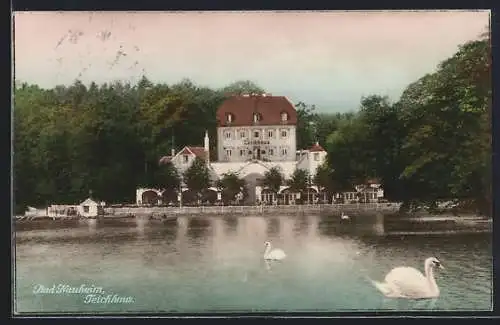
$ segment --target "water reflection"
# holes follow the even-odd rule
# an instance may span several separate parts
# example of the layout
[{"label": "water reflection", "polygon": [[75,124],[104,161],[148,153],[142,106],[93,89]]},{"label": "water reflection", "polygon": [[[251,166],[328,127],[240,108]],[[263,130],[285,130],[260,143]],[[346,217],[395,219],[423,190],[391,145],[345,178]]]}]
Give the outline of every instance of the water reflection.
[{"label": "water reflection", "polygon": [[223,218],[223,219],[226,226],[226,234],[236,234],[238,229],[238,218],[235,216],[227,216]]},{"label": "water reflection", "polygon": [[308,233],[309,228],[311,225],[309,218],[309,217],[304,214],[300,214],[295,218],[293,226],[293,230],[296,235],[301,234],[303,235]]},{"label": "water reflection", "polygon": [[17,231],[41,230],[44,229],[66,229],[70,228],[71,229],[79,226],[80,220],[76,219],[69,219],[65,220],[61,219],[59,220],[37,220],[15,221],[12,227]]},{"label": "water reflection", "polygon": [[270,273],[273,269],[277,269],[279,266],[284,264],[284,261],[282,260],[270,260],[262,259],[266,270]]},{"label": "water reflection", "polygon": [[318,223],[318,231],[320,236],[335,237],[341,234],[349,234],[353,230],[350,223],[342,223],[336,220],[331,217],[323,217]]},{"label": "water reflection", "polygon": [[178,238],[182,238],[186,237],[188,226],[188,221],[189,221],[187,217],[178,217],[177,220],[177,236]]},{"label": "water reflection", "polygon": [[[16,231],[16,277],[18,281],[18,309],[25,311],[95,310],[99,308],[114,308],[121,312],[169,310],[187,311],[226,310],[330,310],[353,309],[357,310],[484,309],[491,305],[491,238],[480,234],[473,236],[411,236],[395,237],[377,236],[372,225],[340,223],[339,218],[298,215],[293,217],[250,216],[246,217],[182,217],[169,223],[144,220],[133,220],[129,227],[120,227],[115,220],[103,224],[98,221],[94,230],[88,223],[79,223],[72,229],[59,228]],[[447,269],[436,273],[436,280],[441,290],[441,296],[435,300],[410,301],[384,298],[364,277],[380,281],[394,267],[406,265],[423,271],[424,259],[430,256],[438,257]],[[79,284],[84,280],[104,284],[117,293],[132,292],[139,303],[125,306],[90,306],[75,300],[60,301],[50,295],[35,301],[29,286],[33,283],[50,283],[56,281]],[[283,249],[288,256],[282,261],[267,261],[263,258],[265,241],[270,241],[274,247]]]},{"label": "water reflection", "polygon": [[210,219],[201,217],[191,217],[188,222],[187,229],[187,237],[197,242],[202,239],[206,239],[211,233],[211,224]]},{"label": "water reflection", "polygon": [[267,270],[270,271],[271,271],[271,261],[267,260],[264,260],[265,265]]},{"label": "water reflection", "polygon": [[[344,220],[335,216],[326,216],[321,218],[318,223],[318,228],[320,236],[334,237],[338,236],[361,237],[385,236],[384,235],[383,217],[375,215],[368,216],[364,216],[363,222],[357,222],[353,221],[355,216],[350,216],[350,219]],[[358,218],[360,221],[362,218]]]},{"label": "water reflection", "polygon": [[148,235],[148,239],[161,239],[163,243],[164,242],[168,243],[172,243],[177,239],[178,233],[178,227],[179,227],[177,223],[166,223],[168,224],[163,224],[153,225],[151,230],[149,230]]},{"label": "water reflection", "polygon": [[278,217],[268,217],[267,222],[267,235],[270,237],[278,236],[280,233],[280,221]]},{"label": "water reflection", "polygon": [[139,241],[145,238],[145,229],[149,221],[144,218],[137,218],[136,221],[136,228]]},{"label": "water reflection", "polygon": [[387,310],[432,310],[436,309],[436,304],[439,298],[427,299],[392,299],[383,297],[381,302],[380,309]]},{"label": "water reflection", "polygon": [[109,218],[109,219],[104,218],[102,219],[97,220],[97,225],[102,228],[106,227],[106,228],[110,227],[115,228],[129,228],[134,227],[137,223],[136,218],[118,219],[113,218]]}]

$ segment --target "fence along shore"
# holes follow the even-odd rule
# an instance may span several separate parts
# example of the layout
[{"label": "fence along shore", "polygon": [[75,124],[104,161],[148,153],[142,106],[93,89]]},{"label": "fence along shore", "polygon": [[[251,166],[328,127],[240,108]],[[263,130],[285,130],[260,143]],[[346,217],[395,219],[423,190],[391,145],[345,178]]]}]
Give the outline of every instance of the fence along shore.
[{"label": "fence along shore", "polygon": [[[400,203],[363,203],[353,204],[349,203],[347,204],[321,204],[299,205],[264,205],[242,206],[184,206],[180,207],[162,206],[129,206],[117,207],[109,206],[104,208],[104,215],[99,217],[101,218],[159,217],[165,218],[186,215],[287,215],[293,215],[303,213],[313,214],[334,213],[347,213],[356,214],[377,212],[390,213],[394,213],[399,211]],[[80,218],[77,216],[73,216],[59,215],[55,217],[50,217],[43,215],[35,216],[16,216],[15,220],[52,219],[69,219]]]},{"label": "fence along shore", "polygon": [[115,216],[142,216],[163,214],[170,215],[225,215],[229,214],[240,215],[278,214],[283,215],[302,213],[316,214],[321,213],[350,213],[357,214],[365,212],[395,212],[399,211],[400,203],[361,203],[359,204],[325,204],[303,205],[269,205],[247,206],[198,206],[194,207],[190,206],[176,207],[111,207],[105,208],[105,214]]}]

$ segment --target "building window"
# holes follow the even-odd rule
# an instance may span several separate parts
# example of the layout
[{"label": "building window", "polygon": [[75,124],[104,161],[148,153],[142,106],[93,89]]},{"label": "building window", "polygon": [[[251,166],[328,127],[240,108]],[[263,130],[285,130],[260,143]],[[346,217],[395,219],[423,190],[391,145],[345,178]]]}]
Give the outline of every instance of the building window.
[{"label": "building window", "polygon": [[240,133],[240,139],[246,138],[246,132],[244,131],[240,131],[239,135]]},{"label": "building window", "polygon": [[266,152],[267,151],[263,150],[262,149],[261,154],[266,154]]},{"label": "building window", "polygon": [[288,119],[288,113],[286,112],[282,112],[281,115],[281,121],[287,121]]},{"label": "building window", "polygon": [[269,155],[273,155],[274,153],[273,149],[269,149]]},{"label": "building window", "polygon": [[188,155],[183,155],[184,160],[183,161],[185,164],[188,163],[189,157]]},{"label": "building window", "polygon": [[260,133],[257,131],[255,131],[254,134],[254,138],[259,138],[260,137]]},{"label": "building window", "polygon": [[245,150],[241,149],[240,152],[240,156],[244,156],[245,154]]},{"label": "building window", "polygon": [[282,130],[281,132],[281,136],[282,138],[286,138],[287,136],[287,131],[286,130]]},{"label": "building window", "polygon": [[89,213],[89,206],[83,206],[83,209],[84,213]]},{"label": "building window", "polygon": [[250,149],[248,152],[248,155],[251,155],[252,153],[252,151]]},{"label": "building window", "polygon": [[226,115],[226,120],[229,124],[230,123],[234,120],[234,118],[233,114],[229,113]]},{"label": "building window", "polygon": [[262,120],[262,115],[259,113],[255,113],[254,112],[253,117],[254,122],[258,122]]},{"label": "building window", "polygon": [[314,159],[315,161],[319,161],[319,153],[314,153]]},{"label": "building window", "polygon": [[269,130],[268,133],[268,138],[272,139],[274,137],[274,133],[273,130]]},{"label": "building window", "polygon": [[282,148],[281,150],[281,154],[282,156],[286,156],[287,154],[287,149],[286,148]]},{"label": "building window", "polygon": [[227,151],[226,149],[226,155],[229,157],[231,157],[232,152],[231,151],[229,148]]},{"label": "building window", "polygon": [[228,130],[225,134],[226,139],[231,139],[231,132],[229,131]]}]

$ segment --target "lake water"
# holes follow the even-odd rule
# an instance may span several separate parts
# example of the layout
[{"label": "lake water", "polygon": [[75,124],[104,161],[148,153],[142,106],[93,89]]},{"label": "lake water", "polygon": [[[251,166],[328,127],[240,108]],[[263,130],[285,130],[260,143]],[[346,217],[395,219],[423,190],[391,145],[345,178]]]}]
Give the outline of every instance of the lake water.
[{"label": "lake water", "polygon": [[[17,229],[15,236],[15,309],[16,313],[103,312],[125,313],[154,312],[172,312],[195,313],[199,312],[332,311],[412,310],[419,309],[446,310],[492,310],[492,246],[490,234],[389,237],[377,235],[372,226],[347,224],[332,219],[313,216],[291,217],[204,217],[180,218],[176,221],[164,223],[132,220],[128,223],[108,220],[95,223],[76,221],[73,225],[59,226],[49,223]],[[401,300],[384,298],[366,278],[381,280],[392,267],[404,265],[417,267],[423,272],[423,260],[430,256],[437,256],[446,268],[435,275],[442,295],[434,300]],[[263,259],[264,241],[272,241],[273,247],[282,248],[289,255],[282,261],[267,264]],[[76,293],[83,286],[90,292]]]}]

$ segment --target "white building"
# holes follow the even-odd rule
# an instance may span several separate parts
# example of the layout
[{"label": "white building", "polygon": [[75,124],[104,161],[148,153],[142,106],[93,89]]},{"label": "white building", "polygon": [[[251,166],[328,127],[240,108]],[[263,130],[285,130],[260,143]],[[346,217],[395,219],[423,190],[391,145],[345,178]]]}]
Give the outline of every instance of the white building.
[{"label": "white building", "polygon": [[217,156],[219,162],[244,162],[252,160],[273,161],[291,161],[295,160],[296,144],[296,134],[297,114],[293,104],[285,96],[257,95],[245,95],[228,98],[220,107],[217,112],[218,127],[217,132]]},{"label": "white building", "polygon": [[47,216],[51,218],[65,217],[69,216],[73,216],[77,214],[77,206],[73,205],[50,205],[47,209]]},{"label": "white building", "polygon": [[384,198],[384,191],[378,179],[368,179],[365,184],[354,185],[354,191],[339,193],[335,195],[337,199],[339,199],[345,203],[357,202],[366,203],[375,203]]},{"label": "white building", "polygon": [[98,203],[89,198],[88,198],[77,206],[77,210],[79,215],[83,217],[91,218],[95,218],[96,217],[104,214],[104,203]]},{"label": "white building", "polygon": [[[170,156],[161,157],[160,164],[171,162],[181,175],[193,162],[197,156],[206,161],[211,172],[211,177],[214,182],[226,173],[232,172],[237,174],[246,181],[248,191],[247,204],[253,204],[262,199],[262,194],[266,191],[259,184],[259,180],[263,178],[265,173],[273,167],[278,167],[285,179],[289,179],[297,168],[305,170],[313,177],[316,173],[318,167],[325,161],[327,152],[317,143],[308,149],[297,151],[296,146],[296,135],[297,113],[294,106],[286,97],[265,95],[242,95],[227,99],[219,108],[217,112],[218,123],[217,132],[217,161],[209,162],[209,149],[210,139],[206,131],[203,146],[187,146],[178,152],[172,151]],[[137,189],[136,203],[141,204],[146,201],[146,195],[161,194],[156,190]],[[317,192],[317,188],[312,185],[311,190]],[[280,193],[288,188],[283,186]],[[155,199],[148,199],[149,203]]]},{"label": "white building", "polygon": [[26,211],[25,212],[24,216],[29,217],[44,217],[48,215],[48,209],[39,209],[32,207],[28,206]]}]

